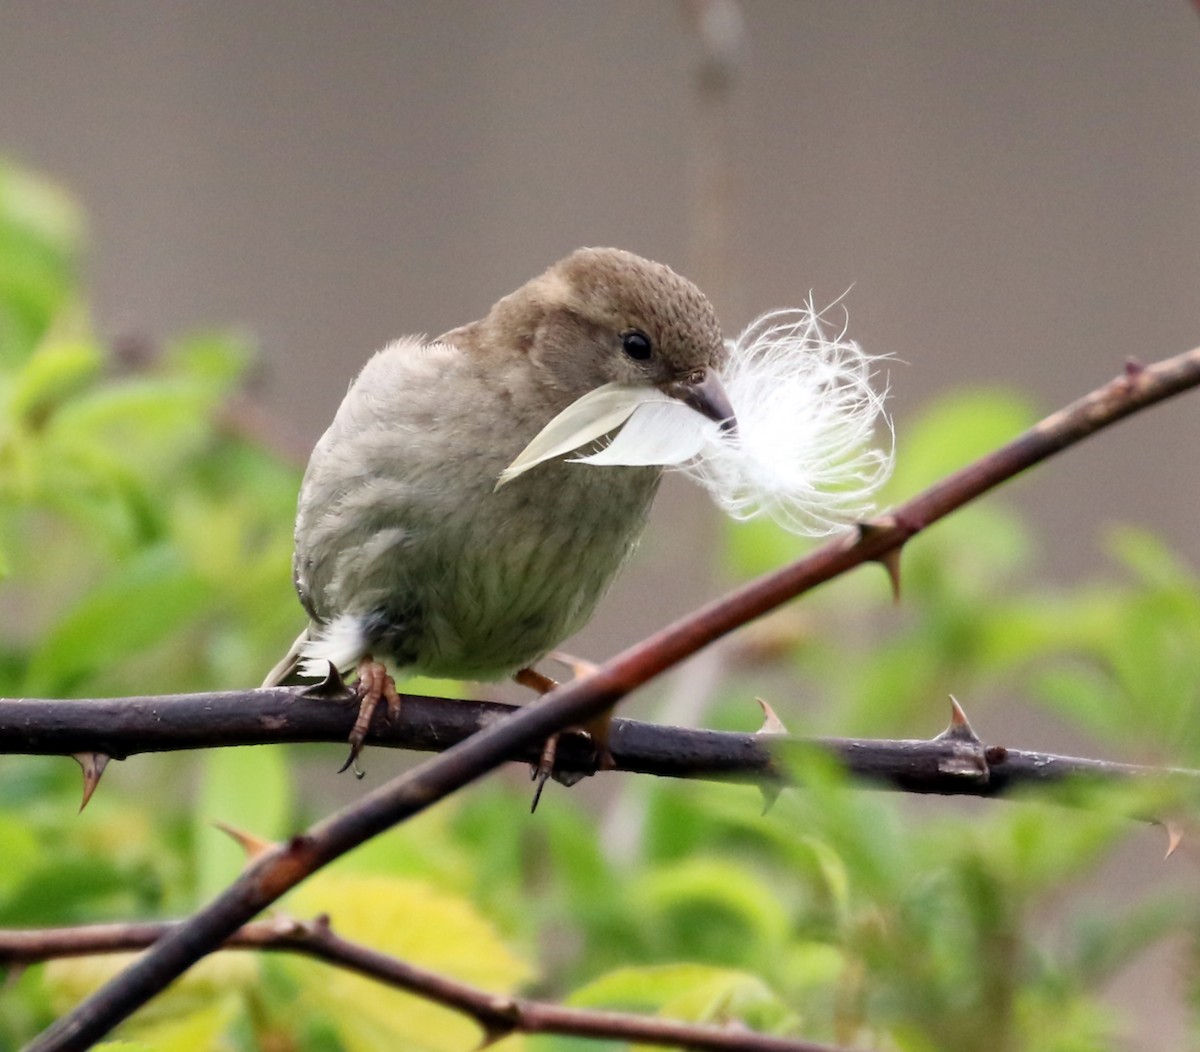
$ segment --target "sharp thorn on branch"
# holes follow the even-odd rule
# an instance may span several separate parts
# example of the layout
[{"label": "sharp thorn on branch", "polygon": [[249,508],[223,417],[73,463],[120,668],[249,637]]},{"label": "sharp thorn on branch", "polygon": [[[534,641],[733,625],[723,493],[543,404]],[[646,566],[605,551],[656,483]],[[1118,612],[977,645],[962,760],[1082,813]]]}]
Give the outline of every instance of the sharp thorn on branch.
[{"label": "sharp thorn on branch", "polygon": [[299,694],[303,697],[341,697],[350,692],[339,670],[329,661],[325,678],[319,682],[305,687]]},{"label": "sharp thorn on branch", "polygon": [[73,758],[79,763],[83,776],[83,790],[79,813],[83,811],[92,797],[104,771],[111,758],[108,754],[100,752],[82,752],[74,754]]},{"label": "sharp thorn on branch", "polygon": [[[903,541],[874,558],[886,571],[892,591],[894,602],[899,603],[901,598],[901,555],[903,548]],[[868,522],[861,522],[857,524],[860,541],[864,541],[885,530],[890,530],[901,524],[899,520],[890,515],[885,515]]]},{"label": "sharp thorn on branch", "polygon": [[951,719],[946,729],[932,740],[954,746],[946,755],[938,759],[938,771],[945,775],[964,778],[984,785],[990,781],[991,773],[987,750],[971,726],[959,702],[951,695]]},{"label": "sharp thorn on branch", "polygon": [[965,742],[974,745],[982,745],[981,740],[971,726],[961,705],[953,695],[949,695],[951,706],[951,717],[947,728],[934,740],[953,740]]},{"label": "sharp thorn on branch", "polygon": [[515,1024],[500,1024],[479,1024],[483,1027],[484,1035],[480,1042],[476,1047],[476,1052],[481,1052],[511,1035],[516,1029]]},{"label": "sharp thorn on branch", "polygon": [[902,547],[896,547],[887,552],[877,560],[887,573],[892,590],[893,602],[899,604],[901,600],[901,559]]},{"label": "sharp thorn on branch", "polygon": [[1164,821],[1162,824],[1167,834],[1167,846],[1164,859],[1169,859],[1176,851],[1181,844],[1183,839],[1183,828],[1178,824],[1171,821]]},{"label": "sharp thorn on branch", "polygon": [[772,783],[759,782],[759,787],[763,800],[763,807],[761,812],[761,816],[766,816],[773,807],[781,795],[782,789],[779,785]]},{"label": "sharp thorn on branch", "polygon": [[[755,732],[755,736],[769,736],[786,735],[788,730],[771,705],[759,696],[754,699],[763,710],[764,721],[759,730]],[[783,787],[778,783],[759,781],[758,786],[763,798],[763,808],[761,814],[765,816],[771,809],[779,798]]]},{"label": "sharp thorn on branch", "polygon": [[476,1018],[484,1033],[482,1040],[476,1048],[476,1052],[484,1050],[509,1036],[517,1029],[518,1011],[516,1002],[510,997],[498,996],[492,998],[487,1007],[487,1015],[483,1018],[482,1013]]},{"label": "sharp thorn on branch", "polygon": [[219,820],[214,820],[211,824],[217,829],[233,839],[243,850],[246,856],[247,863],[253,862],[263,854],[277,846],[274,842],[269,841]]},{"label": "sharp thorn on branch", "polygon": [[788,733],[788,729],[769,703],[757,696],[755,700],[761,708],[764,716],[764,722],[755,735],[782,735]]}]

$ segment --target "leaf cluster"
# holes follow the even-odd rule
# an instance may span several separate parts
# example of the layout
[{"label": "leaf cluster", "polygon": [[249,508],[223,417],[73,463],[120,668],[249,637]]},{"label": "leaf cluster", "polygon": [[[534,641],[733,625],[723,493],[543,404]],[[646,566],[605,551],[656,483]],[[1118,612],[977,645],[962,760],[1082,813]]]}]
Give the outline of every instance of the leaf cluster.
[{"label": "leaf cluster", "polygon": [[[1192,859],[1171,863],[1182,878],[1162,880],[1161,841],[1126,815],[1163,812],[1163,800],[1093,790],[1012,802],[904,800],[854,787],[816,754],[794,760],[803,789],[786,792],[766,815],[756,788],[599,777],[595,787],[549,793],[530,819],[526,781],[494,779],[423,814],[305,882],[281,906],[300,919],[328,913],[337,933],[491,990],[906,1052],[1122,1048],[1128,1025],[1107,994],[1145,950],[1200,936]],[[169,341],[106,340],[91,330],[81,280],[82,220],[63,192],[25,173],[0,167],[0,607],[0,689],[12,696],[190,691],[255,683],[293,632],[298,616],[287,578],[297,470],[238,431],[234,410],[254,357],[244,338],[213,332]],[[756,630],[773,644],[729,665],[710,684],[709,725],[753,730],[755,692],[767,696],[792,731],[923,737],[944,718],[944,695],[957,694],[990,741],[1020,725],[1122,759],[1200,765],[1200,592],[1193,572],[1142,530],[1111,530],[1105,569],[1084,585],[1054,585],[1039,569],[1044,558],[1019,515],[992,500],[913,540],[903,557],[904,604],[888,607],[882,577],[852,576]],[[63,761],[11,757],[0,762],[0,926],[26,926],[183,915],[227,884],[242,859],[209,824],[216,819],[266,838],[284,838],[327,811],[324,752],[266,747],[126,763],[77,818],[78,775]],[[125,1027],[113,1048],[472,1049],[481,1037],[473,1024],[447,1010],[308,960],[234,952],[211,957]],[[901,426],[893,497],[909,493],[1027,425],[1031,409],[1009,392],[958,392]],[[117,958],[54,961],[12,978],[0,1014],[0,1048],[15,1047],[119,968]],[[759,523],[729,526],[721,556],[738,578],[795,558],[794,537]],[[1119,890],[1097,878],[1132,843],[1138,877]],[[1200,1007],[1200,956],[1193,952],[1179,991]],[[577,1048],[569,1039],[516,1036],[505,1047]]]}]

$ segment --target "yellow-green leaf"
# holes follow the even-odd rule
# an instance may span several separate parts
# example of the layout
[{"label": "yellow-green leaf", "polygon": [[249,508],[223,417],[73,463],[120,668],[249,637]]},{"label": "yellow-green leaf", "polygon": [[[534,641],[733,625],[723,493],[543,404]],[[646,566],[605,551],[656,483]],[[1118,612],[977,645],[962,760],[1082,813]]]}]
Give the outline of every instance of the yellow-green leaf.
[{"label": "yellow-green leaf", "polygon": [[[301,918],[327,913],[337,934],[403,960],[497,993],[511,993],[533,976],[531,967],[502,943],[493,926],[466,900],[418,880],[322,874],[299,887],[285,902],[288,912]],[[298,1003],[308,1010],[319,1009],[335,1028],[346,1052],[372,1052],[384,1048],[402,1048],[409,1052],[469,1052],[480,1044],[481,1032],[471,1019],[426,1000],[344,971],[302,959],[288,959],[284,964],[299,984]],[[501,1046],[508,1051],[520,1047],[519,1039],[511,1038]]]}]

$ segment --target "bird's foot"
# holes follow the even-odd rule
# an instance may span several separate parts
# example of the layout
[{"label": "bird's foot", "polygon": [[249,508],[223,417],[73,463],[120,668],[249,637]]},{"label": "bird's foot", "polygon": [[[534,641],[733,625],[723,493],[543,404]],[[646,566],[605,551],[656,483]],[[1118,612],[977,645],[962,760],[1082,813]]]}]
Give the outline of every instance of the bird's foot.
[{"label": "bird's foot", "polygon": [[[531,778],[536,784],[530,812],[535,812],[546,783],[553,774],[558,742],[560,735],[556,733],[544,742],[539,762],[535,765],[531,765]],[[514,681],[535,691],[540,695],[548,694],[559,685],[556,681],[529,667],[518,670],[513,677]]]},{"label": "bird's foot", "polygon": [[349,737],[350,751],[347,759],[337,773],[342,773],[352,767],[356,778],[362,779],[364,772],[357,766],[357,760],[362,750],[375,712],[380,702],[386,702],[389,718],[394,719],[399,713],[401,702],[394,680],[381,662],[377,662],[368,654],[361,659],[357,669],[358,677],[355,689],[361,700],[359,712]]},{"label": "bird's foot", "polygon": [[[556,733],[546,740],[538,763],[531,766],[531,778],[536,784],[530,812],[536,811],[545,784],[552,777],[569,788],[585,775],[580,772],[554,770],[560,733]],[[596,770],[612,770],[616,765],[609,747],[609,733],[612,715],[610,711],[590,722],[584,729],[594,744]],[[514,681],[543,695],[548,693],[559,686],[558,682],[531,668],[523,668],[513,675]],[[562,662],[571,665],[576,676],[586,674],[597,667],[572,660]],[[556,651],[555,660],[564,660]]]}]

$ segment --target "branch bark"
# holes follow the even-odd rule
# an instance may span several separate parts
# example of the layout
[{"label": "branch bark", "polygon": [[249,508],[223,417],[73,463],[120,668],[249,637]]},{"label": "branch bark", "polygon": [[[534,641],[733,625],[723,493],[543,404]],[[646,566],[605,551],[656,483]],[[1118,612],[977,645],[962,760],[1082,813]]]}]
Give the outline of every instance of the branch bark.
[{"label": "branch bark", "polygon": [[[409,992],[469,1016],[480,1026],[485,1045],[515,1032],[555,1034],[596,1039],[636,1041],[644,1044],[735,1052],[840,1052],[833,1046],[739,1029],[717,1028],[628,1013],[576,1008],[489,992],[408,963],[336,935],[326,917],[307,922],[284,918],[247,924],[234,933],[220,948],[294,953],[308,956]],[[0,966],[20,967],[57,958],[142,950],[179,928],[179,922],[137,922],[43,929],[0,930]]]},{"label": "branch bark", "polygon": [[592,674],[562,686],[534,704],[482,730],[262,856],[228,889],[133,962],[126,970],[61,1019],[27,1047],[33,1052],[86,1048],[165,987],[198,959],[220,946],[234,931],[318,868],[494,769],[509,755],[567,727],[586,724],[643,683],[736,628],[862,563],[892,559],[909,539],[934,522],[1037,463],[1136,412],[1200,384],[1199,348],[1145,367],[1131,362],[1122,375],[1049,417],[1004,446],[941,481],[888,514],[860,527],[855,536],[835,539],[803,559],[748,584],[667,627],[608,661]]},{"label": "branch bark", "polygon": [[[956,703],[948,730],[929,740],[802,738],[784,734],[727,732],[656,725],[630,719],[614,718],[610,744],[617,771],[670,777],[778,784],[784,779],[779,755],[810,747],[832,755],[850,776],[871,784],[913,793],[984,796],[1000,796],[1020,787],[1057,783],[1073,778],[1113,781],[1159,777],[1200,784],[1200,772],[1029,751],[983,742],[970,729]],[[347,691],[342,696],[312,697],[299,687],[219,693],[82,700],[0,699],[0,753],[105,756],[122,759],[139,753],[292,742],[327,742],[342,746],[358,711],[358,699]],[[398,715],[379,712],[367,741],[370,745],[441,753],[521,708],[501,703],[406,695]],[[566,733],[560,741],[556,770],[570,774],[595,774],[594,754],[589,738]],[[514,748],[503,760],[536,763],[542,747],[537,743]]]}]

